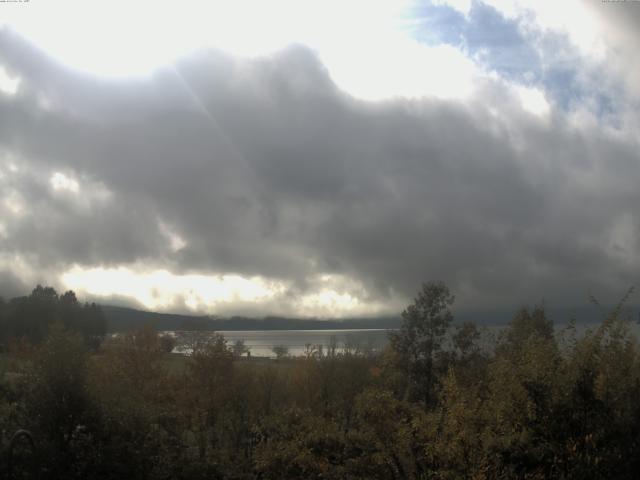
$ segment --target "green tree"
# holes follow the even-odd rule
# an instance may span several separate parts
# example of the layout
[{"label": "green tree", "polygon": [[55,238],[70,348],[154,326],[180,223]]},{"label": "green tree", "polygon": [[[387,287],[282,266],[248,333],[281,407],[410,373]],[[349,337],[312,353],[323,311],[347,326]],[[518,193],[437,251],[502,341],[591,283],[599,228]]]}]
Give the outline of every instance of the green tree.
[{"label": "green tree", "polygon": [[455,332],[452,336],[453,352],[451,352],[451,356],[457,383],[470,386],[478,384],[486,379],[489,357],[488,352],[481,350],[480,340],[483,334],[473,322],[465,322],[461,325],[457,326]]},{"label": "green tree", "polygon": [[272,351],[276,356],[277,359],[281,359],[287,356],[289,352],[288,347],[287,347],[283,345],[277,345],[273,347],[272,346]]},{"label": "green tree", "polygon": [[456,326],[456,332],[453,336],[453,345],[461,358],[466,358],[478,353],[479,349],[478,342],[481,336],[481,334],[476,325],[472,322],[467,321],[460,326]]},{"label": "green tree", "polygon": [[31,388],[27,400],[27,412],[39,437],[46,440],[45,448],[48,452],[46,461],[50,463],[52,471],[62,476],[68,471],[73,461],[73,453],[72,444],[81,429],[94,424],[93,420],[95,412],[87,387],[88,351],[80,334],[67,332],[60,324],[54,324],[50,334],[36,351],[28,380]]},{"label": "green tree", "polygon": [[225,338],[220,334],[215,334],[210,342],[195,349],[189,359],[185,393],[182,399],[184,411],[187,417],[189,428],[195,437],[198,449],[198,458],[202,460],[210,451],[214,451],[220,442],[220,424],[224,407],[227,403],[230,393],[230,386],[235,372],[233,363],[234,359],[233,353],[228,347]]},{"label": "green tree", "polygon": [[82,305],[78,302],[74,291],[68,291],[59,296],[53,288],[37,285],[29,296],[12,298],[5,309],[5,318],[1,325],[2,331],[0,336],[7,339],[24,337],[33,343],[37,344],[45,338],[51,325],[56,322],[61,323],[64,327],[77,332],[81,332],[86,343],[95,350],[101,342],[106,332],[106,320],[100,307],[94,303]]},{"label": "green tree", "polygon": [[232,347],[233,352],[235,356],[240,357],[246,354],[250,351],[249,347],[246,346],[244,341],[245,340],[239,339],[234,342],[234,343]]},{"label": "green tree", "polygon": [[159,337],[160,349],[165,353],[171,353],[176,346],[177,342],[173,336],[166,334]]},{"label": "green tree", "polygon": [[[176,395],[185,389],[168,375],[162,363],[162,354],[157,334],[152,328],[147,326],[140,330],[119,336],[107,344],[91,359],[89,384],[92,397],[98,405],[101,414],[99,436],[99,458],[95,461],[98,472],[81,478],[135,479],[158,478],[176,478],[171,476],[156,477],[150,472],[157,468],[162,469],[168,459],[179,450],[172,438],[179,435],[174,427],[178,414]],[[163,449],[164,442],[172,445]]]},{"label": "green tree", "polygon": [[527,308],[522,308],[517,312],[506,331],[506,336],[503,340],[506,345],[511,348],[519,348],[531,337],[535,335],[547,340],[552,340],[554,337],[554,329],[553,322],[547,317],[543,306],[535,306],[531,311]]},{"label": "green tree", "polygon": [[425,405],[429,405],[435,400],[434,391],[436,380],[436,368],[446,336],[453,319],[450,308],[455,298],[445,284],[440,282],[425,283],[412,304],[407,307],[402,313],[403,322],[399,331],[390,333],[390,343],[397,356],[401,368],[407,373],[409,380],[409,394],[412,399],[421,399]]}]

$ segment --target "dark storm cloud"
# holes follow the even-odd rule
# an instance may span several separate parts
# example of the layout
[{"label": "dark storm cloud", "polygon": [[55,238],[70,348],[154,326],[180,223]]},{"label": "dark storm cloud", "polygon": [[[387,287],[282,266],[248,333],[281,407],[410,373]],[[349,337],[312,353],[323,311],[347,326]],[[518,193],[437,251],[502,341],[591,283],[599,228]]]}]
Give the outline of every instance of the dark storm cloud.
[{"label": "dark storm cloud", "polygon": [[[273,56],[243,61],[215,51],[201,51],[152,76],[129,81],[99,79],[60,67],[7,30],[0,35],[0,63],[23,80],[16,96],[0,96],[0,147],[20,163],[19,173],[6,173],[0,183],[20,195],[27,209],[21,214],[5,212],[6,236],[0,242],[2,253],[29,255],[43,272],[59,273],[74,263],[86,266],[142,264],[174,272],[235,273],[293,281],[301,293],[310,288],[309,277],[321,273],[343,274],[364,283],[373,299],[409,298],[424,279],[445,279],[468,305],[546,300],[565,304],[584,299],[587,291],[617,294],[636,281],[640,194],[636,185],[640,163],[635,145],[596,129],[573,127],[561,114],[542,121],[522,111],[513,95],[498,81],[487,82],[474,102],[414,101],[360,102],[338,90],[315,55],[304,47],[291,47]],[[55,191],[48,180],[57,170],[75,178],[80,192]],[[174,253],[160,221],[180,235],[187,245]],[[500,111],[494,118],[487,107]]]}]

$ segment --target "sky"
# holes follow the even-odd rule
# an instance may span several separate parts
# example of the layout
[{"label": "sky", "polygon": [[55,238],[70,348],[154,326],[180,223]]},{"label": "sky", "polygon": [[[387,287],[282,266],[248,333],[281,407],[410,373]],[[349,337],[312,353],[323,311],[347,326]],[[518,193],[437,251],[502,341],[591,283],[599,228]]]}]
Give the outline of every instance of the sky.
[{"label": "sky", "polygon": [[28,292],[38,283],[75,291],[80,298],[159,311],[222,315],[343,317],[399,314],[426,281],[445,281],[463,309],[514,308],[527,304],[582,305],[591,293],[603,302],[616,301],[637,281],[640,264],[640,36],[640,2],[509,0],[327,0],[112,2],[30,0],[0,3],[0,294],[6,298]]}]

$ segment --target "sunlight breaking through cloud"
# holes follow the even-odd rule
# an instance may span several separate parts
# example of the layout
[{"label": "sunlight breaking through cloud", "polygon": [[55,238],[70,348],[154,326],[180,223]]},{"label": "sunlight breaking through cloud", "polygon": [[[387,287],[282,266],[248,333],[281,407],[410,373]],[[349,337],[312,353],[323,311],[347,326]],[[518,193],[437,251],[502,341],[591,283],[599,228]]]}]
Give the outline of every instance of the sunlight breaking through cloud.
[{"label": "sunlight breaking through cloud", "polygon": [[191,310],[199,310],[203,307],[214,307],[219,304],[238,302],[252,302],[261,301],[272,297],[282,290],[282,286],[274,282],[269,282],[257,277],[246,278],[236,275],[175,275],[165,270],[146,272],[138,271],[123,267],[113,268],[105,268],[101,267],[85,269],[80,267],[75,267],[62,275],[61,279],[66,287],[100,297],[119,296],[137,300],[147,309],[160,309],[176,305],[181,302]]},{"label": "sunlight breaking through cloud", "polygon": [[145,309],[156,310],[173,309],[210,314],[242,313],[243,308],[256,315],[277,314],[283,310],[293,315],[308,317],[329,317],[373,315],[387,312],[398,306],[369,301],[368,294],[358,282],[340,275],[320,275],[309,279],[310,285],[307,291],[301,294],[292,292],[294,287],[291,283],[259,277],[245,277],[233,274],[174,274],[166,270],[145,271],[126,267],[107,268],[103,267],[87,268],[76,266],[61,275],[61,281],[65,288],[71,289],[81,294],[101,298],[117,297],[140,303]]}]

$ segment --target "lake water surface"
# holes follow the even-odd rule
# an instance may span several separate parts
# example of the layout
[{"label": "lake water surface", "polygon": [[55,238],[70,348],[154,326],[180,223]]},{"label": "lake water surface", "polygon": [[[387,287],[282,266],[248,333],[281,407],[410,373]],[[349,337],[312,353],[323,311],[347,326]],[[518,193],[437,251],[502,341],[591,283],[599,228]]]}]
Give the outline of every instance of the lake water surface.
[{"label": "lake water surface", "polygon": [[[320,346],[326,352],[332,345],[336,346],[338,351],[343,351],[345,347],[353,351],[365,352],[372,351],[382,351],[388,343],[388,334],[390,330],[384,329],[338,329],[334,330],[272,330],[250,331],[223,331],[215,332],[224,336],[230,348],[238,340],[242,340],[249,349],[252,356],[268,357],[275,358],[274,347],[285,347],[289,356],[303,356],[311,346],[316,347]],[[505,326],[485,326],[479,328],[481,335],[478,340],[480,348],[485,351],[491,351],[495,345],[498,337]],[[177,338],[179,345],[185,336],[212,336],[214,332],[164,332]],[[582,324],[575,327],[578,338],[582,336],[588,329],[596,329],[599,324]],[[566,325],[560,324],[555,327],[557,339],[567,336]],[[636,322],[631,322],[629,325],[631,332],[640,339],[640,325]],[[450,336],[443,344],[444,349],[451,348],[451,341]],[[184,353],[189,353],[189,349],[184,350],[175,349]],[[450,334],[454,333],[456,329],[452,329]]]},{"label": "lake water surface", "polygon": [[[346,347],[352,350],[367,351],[381,351],[388,342],[387,334],[388,330],[382,329],[341,329],[339,330],[275,330],[253,331],[224,331],[216,332],[224,336],[230,347],[238,340],[242,340],[249,349],[252,356],[275,357],[273,348],[280,346],[285,347],[290,355],[295,356],[304,355],[309,346],[322,346],[324,351],[334,344],[340,352]],[[180,340],[182,332],[169,332]],[[211,335],[213,332],[197,332],[202,335]]]}]

